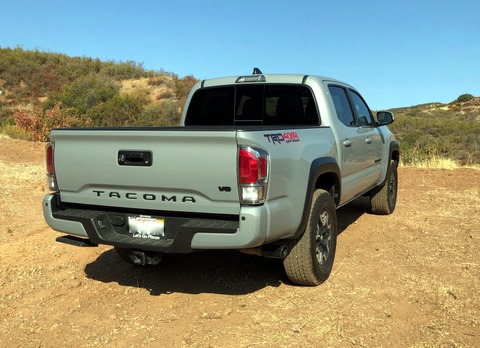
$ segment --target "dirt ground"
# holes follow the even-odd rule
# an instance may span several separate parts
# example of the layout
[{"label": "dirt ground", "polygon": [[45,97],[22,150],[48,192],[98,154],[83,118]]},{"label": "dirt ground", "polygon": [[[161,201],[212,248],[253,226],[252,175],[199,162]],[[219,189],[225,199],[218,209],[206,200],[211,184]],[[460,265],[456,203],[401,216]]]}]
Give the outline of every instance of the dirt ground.
[{"label": "dirt ground", "polygon": [[390,216],[377,216],[366,213],[368,202],[363,198],[338,211],[340,232],[333,274],[327,282],[317,287],[294,286],[288,281],[280,261],[228,251],[198,253],[185,255],[171,255],[156,267],[137,267],[123,263],[111,247],[81,248],[54,242],[60,234],[46,227],[41,210],[41,199],[45,193],[43,156],[44,144],[7,139],[0,135],[0,326],[0,347],[117,347],[140,346],[165,347],[480,347],[480,170],[466,169],[453,170],[399,169],[399,199],[395,213]]}]

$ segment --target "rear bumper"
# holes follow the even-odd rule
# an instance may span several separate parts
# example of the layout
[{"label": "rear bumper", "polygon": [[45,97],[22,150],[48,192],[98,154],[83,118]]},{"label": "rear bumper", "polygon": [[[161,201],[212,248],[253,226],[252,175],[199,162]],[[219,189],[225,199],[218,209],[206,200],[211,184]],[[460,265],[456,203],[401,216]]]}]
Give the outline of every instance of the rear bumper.
[{"label": "rear bumper", "polygon": [[[59,194],[47,194],[43,200],[43,211],[46,222],[54,230],[76,236],[87,238],[94,244],[103,244],[127,248],[176,253],[184,253],[202,249],[241,249],[254,247],[262,245],[265,241],[268,228],[268,219],[267,210],[265,206],[242,207],[238,216],[227,215],[201,214],[190,215],[153,211],[131,211],[123,209],[115,210],[104,208],[60,204]],[[134,215],[147,215],[157,217],[162,217],[165,221],[165,234],[161,240],[137,238],[129,234],[128,217]]]},{"label": "rear bumper", "polygon": [[74,220],[57,219],[53,215],[54,212],[59,210],[59,202],[57,194],[48,194],[43,198],[42,205],[43,213],[45,220],[50,227],[54,230],[59,232],[63,232],[72,235],[82,237],[88,237],[87,233],[82,223]]}]

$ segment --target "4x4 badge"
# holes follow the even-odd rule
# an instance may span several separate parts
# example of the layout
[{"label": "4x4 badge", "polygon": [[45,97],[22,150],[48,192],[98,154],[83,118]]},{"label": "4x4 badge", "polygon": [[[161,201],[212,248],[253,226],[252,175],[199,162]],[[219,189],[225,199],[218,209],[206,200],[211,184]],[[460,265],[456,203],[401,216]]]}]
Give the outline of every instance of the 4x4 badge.
[{"label": "4x4 badge", "polygon": [[284,133],[264,134],[264,135],[268,140],[268,142],[272,143],[275,145],[276,143],[280,144],[284,143],[299,142],[300,140],[299,136],[298,136],[297,132],[286,132]]}]

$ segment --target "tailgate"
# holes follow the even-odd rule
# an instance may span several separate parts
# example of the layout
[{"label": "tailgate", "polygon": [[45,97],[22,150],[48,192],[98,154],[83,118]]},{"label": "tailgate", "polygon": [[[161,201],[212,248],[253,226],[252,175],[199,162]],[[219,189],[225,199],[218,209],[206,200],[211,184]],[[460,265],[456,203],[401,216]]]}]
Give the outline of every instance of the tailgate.
[{"label": "tailgate", "polygon": [[[237,182],[237,147],[235,130],[187,130],[171,128],[163,129],[109,129],[54,130],[51,134],[51,141],[54,145],[55,172],[62,202],[125,208],[196,213],[227,214],[238,214],[240,209]],[[151,161],[141,158],[151,154]]]}]

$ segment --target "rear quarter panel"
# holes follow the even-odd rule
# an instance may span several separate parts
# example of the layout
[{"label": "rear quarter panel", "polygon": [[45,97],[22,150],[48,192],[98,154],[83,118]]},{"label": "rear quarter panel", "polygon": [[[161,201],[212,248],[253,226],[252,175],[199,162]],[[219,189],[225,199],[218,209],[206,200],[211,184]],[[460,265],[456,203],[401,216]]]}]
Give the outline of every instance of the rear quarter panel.
[{"label": "rear quarter panel", "polygon": [[[281,129],[238,132],[238,144],[258,147],[268,152],[270,156],[270,174],[267,200],[265,204],[269,214],[267,242],[282,238],[292,237],[299,227],[303,213],[311,165],[315,159],[325,157],[336,157],[336,146],[331,129],[326,127],[312,127],[310,128],[290,128]],[[288,141],[272,142],[272,136],[276,134],[279,139],[288,137],[294,133],[296,141]]]}]

